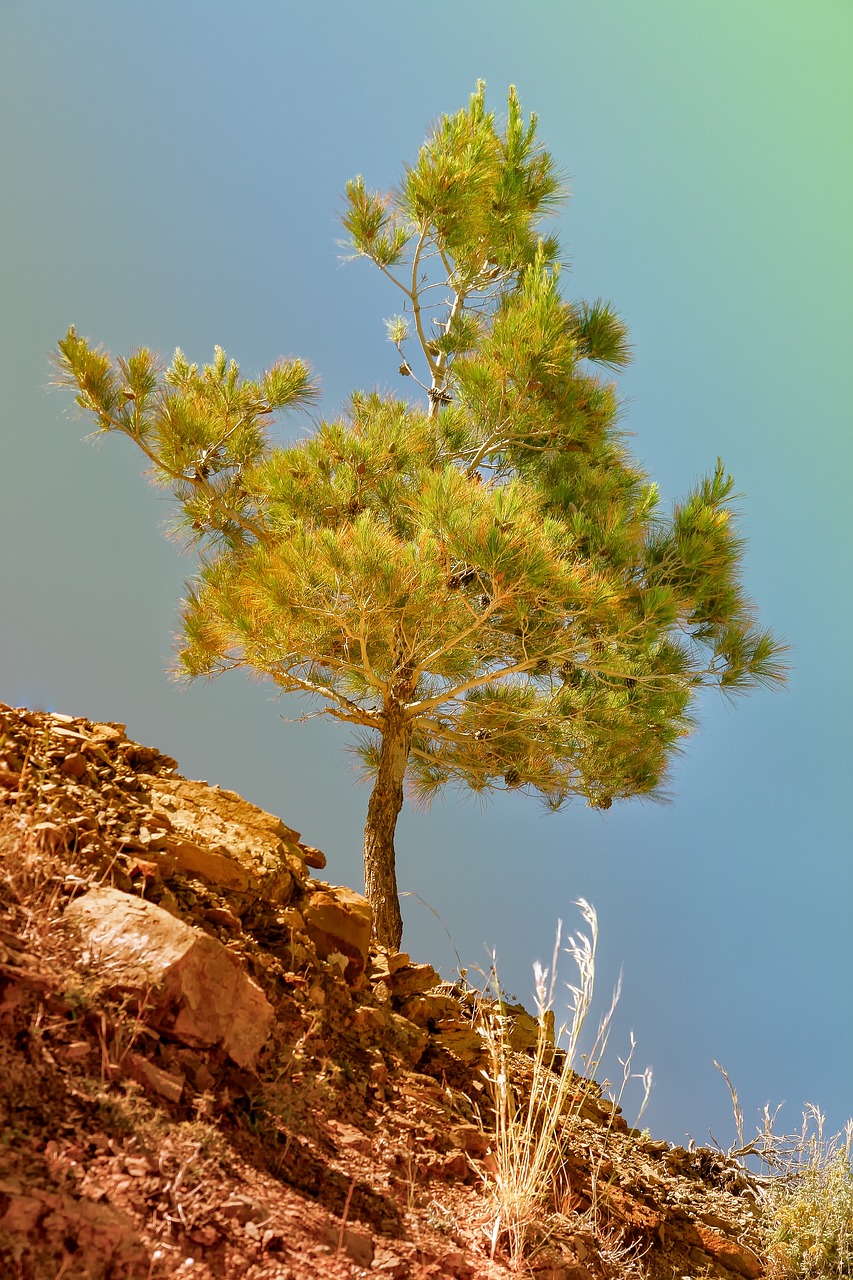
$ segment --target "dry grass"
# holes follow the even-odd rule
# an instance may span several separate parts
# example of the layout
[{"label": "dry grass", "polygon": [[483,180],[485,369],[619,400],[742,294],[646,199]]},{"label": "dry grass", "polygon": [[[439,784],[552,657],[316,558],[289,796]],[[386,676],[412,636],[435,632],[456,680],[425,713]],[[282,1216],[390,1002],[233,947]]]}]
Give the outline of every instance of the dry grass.
[{"label": "dry grass", "polygon": [[[534,965],[537,1034],[530,1071],[522,1088],[515,1072],[505,1009],[494,962],[489,976],[491,989],[497,997],[498,1016],[482,1018],[490,1060],[486,1075],[495,1117],[494,1153],[485,1177],[495,1210],[490,1231],[492,1257],[500,1242],[515,1264],[571,1217],[580,1222],[571,1212],[565,1169],[568,1119],[581,1113],[591,1083],[575,1069],[579,1063],[590,1079],[603,1059],[620,990],[617,984],[610,1006],[601,1018],[589,1053],[581,1054],[580,1047],[593,1004],[598,927],[595,910],[582,898],[576,904],[590,932],[569,937],[563,948],[560,922],[550,970]],[[565,984],[569,995],[568,1018],[554,1035],[553,1011],[560,954],[568,955],[577,969],[577,981]],[[623,1075],[618,1097],[613,1101],[614,1112],[631,1077],[632,1036],[630,1053],[622,1063]],[[648,1071],[641,1076],[647,1099],[652,1077]],[[619,1241],[613,1240],[613,1251],[628,1259]]]},{"label": "dry grass", "polygon": [[63,881],[67,876],[68,856],[61,857],[50,850],[45,841],[28,823],[25,817],[16,810],[0,810],[0,904],[24,922],[26,936],[37,935],[55,912]]},{"label": "dry grass", "polygon": [[56,844],[56,832],[34,829],[25,813],[17,809],[0,810],[0,914],[10,940],[15,937],[18,949],[38,958],[38,972],[56,977],[61,972],[68,991],[77,984],[71,973],[76,969],[74,948],[64,932],[56,928],[68,897],[106,879],[84,861],[76,859],[74,851],[65,844]]}]

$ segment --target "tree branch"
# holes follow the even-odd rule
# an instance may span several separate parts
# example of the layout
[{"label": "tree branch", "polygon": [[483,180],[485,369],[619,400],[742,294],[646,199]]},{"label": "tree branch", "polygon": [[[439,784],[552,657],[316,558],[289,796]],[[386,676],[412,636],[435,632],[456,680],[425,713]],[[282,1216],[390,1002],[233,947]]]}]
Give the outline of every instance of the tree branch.
[{"label": "tree branch", "polygon": [[380,680],[373,671],[368,652],[365,631],[365,606],[359,606],[359,626],[358,639],[362,660],[362,668],[368,679],[383,694],[383,698],[387,697],[389,687],[387,682]]},{"label": "tree branch", "polygon": [[512,597],[507,594],[491,599],[489,604],[482,614],[477,615],[475,622],[457,634],[445,644],[438,649],[434,650],[415,666],[413,674],[416,678],[445,654],[455,649],[469,637],[477,632],[499,608],[503,607]]},{"label": "tree branch", "polygon": [[373,257],[371,259],[384,275],[404,293],[411,301],[412,297],[410,292],[402,282],[397,279],[388,269],[386,266]]},{"label": "tree branch", "polygon": [[412,265],[412,278],[411,291],[406,291],[412,303],[413,314],[418,338],[432,378],[434,387],[436,375],[436,366],[433,359],[428,350],[428,341],[424,334],[418,288],[417,276],[422,250],[427,237],[427,231],[423,230],[420,234],[413,256]]},{"label": "tree branch", "polygon": [[332,688],[295,675],[287,670],[282,672],[270,673],[275,682],[289,691],[299,690],[313,695],[322,697],[337,705],[326,710],[340,719],[372,728],[378,727],[378,714],[360,707]]},{"label": "tree branch", "polygon": [[98,417],[107,419],[115,429],[133,441],[155,467],[176,482],[191,484],[202,492],[225,518],[232,521],[251,534],[260,542],[267,541],[268,535],[264,529],[235,510],[222,500],[212,485],[202,477],[188,476],[169,467],[139,436],[135,435],[122,423],[101,410],[97,410]]},{"label": "tree branch", "polygon": [[529,658],[519,663],[490,672],[485,672],[434,697],[407,704],[405,709],[407,714],[413,717],[424,713],[453,700],[472,689],[501,679],[514,674],[519,674],[529,670],[536,665],[546,655],[538,655],[534,658]]}]

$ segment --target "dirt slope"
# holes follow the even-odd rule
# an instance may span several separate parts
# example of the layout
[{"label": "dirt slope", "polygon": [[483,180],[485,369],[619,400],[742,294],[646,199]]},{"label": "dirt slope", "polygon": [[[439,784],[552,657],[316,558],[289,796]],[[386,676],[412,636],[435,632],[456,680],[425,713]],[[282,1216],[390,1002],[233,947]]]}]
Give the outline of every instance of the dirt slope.
[{"label": "dirt slope", "polygon": [[[432,967],[369,946],[369,912],[359,896],[311,877],[325,860],[279,820],[228,792],[180,778],[173,760],[127,739],[123,726],[0,706],[0,1277],[16,1280],[161,1280],[170,1277],[306,1280],[310,1277],[500,1277],[521,1272],[550,1280],[763,1275],[757,1188],[745,1172],[718,1152],[672,1147],[631,1130],[593,1082],[579,1080],[561,1127],[566,1149],[562,1170],[530,1224],[524,1256],[513,1261],[495,1209],[494,1071],[482,1030],[500,1020],[500,1009],[474,992],[441,982]],[[108,886],[133,898],[134,917],[169,928],[191,944],[163,979],[147,984],[122,968],[120,941],[92,931]],[[245,984],[234,991],[233,1027],[239,1027],[245,990],[271,1014],[252,1042],[209,1028],[204,1016],[223,999],[222,958]],[[503,1021],[507,1064],[519,1100],[529,1083],[536,1025],[516,1009]],[[68,922],[89,902],[89,934]]]}]

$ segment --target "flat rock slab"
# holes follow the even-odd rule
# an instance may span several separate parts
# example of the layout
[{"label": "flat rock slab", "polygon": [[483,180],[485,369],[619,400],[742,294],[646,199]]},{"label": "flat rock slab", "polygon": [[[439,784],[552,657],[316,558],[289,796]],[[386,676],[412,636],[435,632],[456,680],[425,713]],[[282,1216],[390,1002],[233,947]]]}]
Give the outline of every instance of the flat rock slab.
[{"label": "flat rock slab", "polygon": [[186,1044],[197,1047],[221,1045],[237,1065],[250,1068],[269,1033],[275,1012],[261,990],[244,972],[238,959],[213,937],[181,921],[153,903],[113,888],[95,888],[70,903],[64,914],[64,924],[76,932],[94,955],[98,973],[113,987],[145,1001],[142,1020]]}]

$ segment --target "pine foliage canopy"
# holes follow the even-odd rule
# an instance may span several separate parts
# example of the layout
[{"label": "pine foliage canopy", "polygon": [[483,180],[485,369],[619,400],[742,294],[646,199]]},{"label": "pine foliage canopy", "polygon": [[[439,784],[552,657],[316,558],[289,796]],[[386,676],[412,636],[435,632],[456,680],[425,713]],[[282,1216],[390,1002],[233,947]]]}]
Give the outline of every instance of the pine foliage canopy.
[{"label": "pine foliage canopy", "polygon": [[617,798],[660,795],[679,739],[690,730],[698,690],[710,684],[735,693],[782,679],[781,647],[758,623],[741,581],[742,547],[732,509],[733,483],[721,463],[666,515],[655,486],[630,457],[620,430],[618,398],[608,374],[631,359],[626,328],[610,304],[563,298],[556,238],[541,229],[564,195],[553,161],[538,141],[536,117],[525,120],[513,88],[502,128],[487,109],[481,84],[467,109],[439,120],[396,192],[369,191],[359,176],[347,185],[344,224],[353,255],[370,259],[394,284],[402,310],[386,322],[410,399],[358,391],[340,416],[293,445],[275,442],[275,414],[309,405],[318,391],[303,361],[283,360],[257,380],[246,379],[220,349],[202,370],[177,353],[167,370],[146,349],[115,361],[70,330],[58,349],[59,376],[101,432],[119,431],[134,440],[149,460],[152,480],[175,494],[181,534],[197,547],[199,569],[185,599],[180,667],[190,677],[243,666],[269,678],[284,691],[312,695],[320,711],[358,727],[364,761],[397,807],[390,825],[390,859],[403,778],[383,778],[383,742],[395,736],[408,785],[424,801],[450,782],[478,791],[515,787],[538,793],[555,809],[574,795],[605,809]]}]

